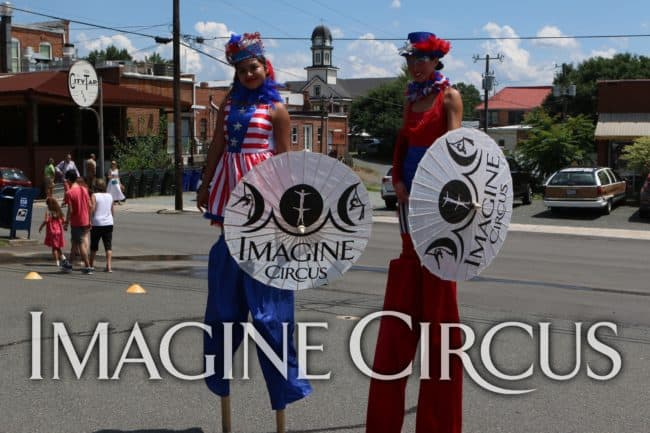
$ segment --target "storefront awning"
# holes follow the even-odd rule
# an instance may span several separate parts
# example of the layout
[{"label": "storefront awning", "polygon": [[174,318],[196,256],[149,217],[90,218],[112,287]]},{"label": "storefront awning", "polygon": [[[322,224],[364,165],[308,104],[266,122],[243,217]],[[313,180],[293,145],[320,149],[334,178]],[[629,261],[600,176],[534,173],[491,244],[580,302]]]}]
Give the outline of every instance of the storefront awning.
[{"label": "storefront awning", "polygon": [[650,136],[650,113],[600,113],[595,132],[595,139],[627,139],[631,140],[643,136]]},{"label": "storefront awning", "polygon": [[[60,105],[73,105],[74,103],[69,95],[67,84],[67,71],[44,71],[36,72],[0,75],[0,105],[16,105],[26,101],[26,96],[31,95],[37,99]],[[110,83],[105,81],[102,86],[104,94],[103,99],[104,106],[119,106],[149,108],[173,108],[173,99],[167,97],[137,90],[121,85]],[[187,101],[181,101],[182,109],[188,110],[191,104]]]}]

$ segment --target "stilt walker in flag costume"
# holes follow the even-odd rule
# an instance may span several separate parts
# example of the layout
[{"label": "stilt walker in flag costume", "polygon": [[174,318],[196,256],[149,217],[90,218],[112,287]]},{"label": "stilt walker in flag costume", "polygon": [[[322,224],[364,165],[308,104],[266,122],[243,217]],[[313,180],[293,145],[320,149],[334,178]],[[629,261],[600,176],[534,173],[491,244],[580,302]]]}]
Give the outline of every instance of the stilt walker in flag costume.
[{"label": "stilt walker in flag costume", "polygon": [[[219,110],[215,131],[201,185],[197,195],[197,206],[219,231],[219,238],[209,252],[208,282],[209,290],[204,323],[212,327],[212,337],[206,336],[204,342],[205,355],[214,355],[215,374],[206,379],[209,389],[222,397],[222,416],[230,392],[228,380],[224,379],[223,322],[233,322],[233,353],[243,340],[243,331],[239,323],[247,322],[250,311],[253,326],[281,359],[283,354],[283,345],[287,344],[288,364],[286,379],[258,348],[258,358],[267,385],[272,409],[280,414],[287,404],[303,398],[312,391],[308,381],[298,378],[298,365],[293,340],[294,318],[294,291],[274,288],[257,281],[242,270],[230,255],[222,231],[224,211],[231,192],[241,178],[255,165],[289,149],[289,115],[276,88],[271,65],[265,58],[263,44],[259,34],[232,35],[226,46],[226,56],[229,63],[235,67],[234,85]],[[283,339],[283,322],[288,324],[288,342]],[[224,431],[230,430],[222,418]]]},{"label": "stilt walker in flag costume", "polygon": [[[424,346],[428,343],[430,364],[430,378],[421,378],[416,418],[416,433],[461,433],[462,401],[462,365],[456,356],[450,358],[450,380],[440,380],[440,323],[458,323],[459,317],[456,296],[456,283],[439,279],[422,266],[411,241],[407,219],[409,194],[418,163],[433,142],[448,131],[460,127],[463,107],[460,93],[450,86],[448,79],[439,72],[443,66],[440,60],[450,49],[450,43],[427,32],[409,33],[407,43],[400,51],[400,55],[405,56],[409,73],[413,80],[408,84],[403,123],[394,150],[392,178],[399,203],[398,209],[402,242],[402,253],[390,263],[383,309],[408,314],[412,320],[412,329],[396,317],[384,316],[381,320],[374,360],[373,372],[383,375],[396,375],[404,370],[414,358],[420,334],[419,322],[430,322],[430,341],[420,343]],[[401,433],[404,416],[406,377],[392,380],[371,379],[368,403],[366,433]],[[459,329],[453,329],[450,337],[452,349],[461,346]]]}]

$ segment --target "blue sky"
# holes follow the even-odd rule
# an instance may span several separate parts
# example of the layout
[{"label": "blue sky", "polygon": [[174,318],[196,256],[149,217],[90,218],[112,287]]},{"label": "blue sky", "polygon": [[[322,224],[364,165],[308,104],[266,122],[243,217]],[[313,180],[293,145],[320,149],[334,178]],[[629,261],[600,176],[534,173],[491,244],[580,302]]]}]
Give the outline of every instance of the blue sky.
[{"label": "blue sky", "polygon": [[[452,40],[452,52],[444,58],[445,72],[453,82],[472,83],[479,88],[485,62],[473,62],[472,55],[503,55],[503,62],[491,62],[497,81],[497,89],[506,86],[550,84],[557,66],[563,62],[576,64],[595,55],[606,57],[622,52],[650,56],[650,37],[525,40],[457,40],[453,39],[501,37],[624,35],[650,35],[650,2],[646,0],[593,1],[560,1],[438,2],[407,0],[249,0],[245,2],[232,0],[180,0],[181,33],[206,38],[205,44],[196,47],[222,59],[224,39],[209,39],[243,32],[260,31],[280,81],[306,79],[304,67],[311,64],[309,37],[314,27],[322,23],[330,28],[334,37],[333,64],[339,67],[339,77],[348,78],[395,76],[404,62],[396,53],[409,31],[427,30]],[[11,0],[15,7],[42,13],[154,35],[171,36],[172,0],[116,0],[99,2],[74,0]],[[71,23],[71,38],[81,56],[111,44],[127,49],[137,60],[157,50],[163,57],[171,58],[171,44],[157,47],[151,38],[93,29],[81,24]],[[188,49],[183,49],[183,70],[197,74],[199,80],[226,80],[232,77],[231,68]],[[13,23],[28,23],[48,19],[16,11]],[[298,38],[293,40],[273,38]]]}]

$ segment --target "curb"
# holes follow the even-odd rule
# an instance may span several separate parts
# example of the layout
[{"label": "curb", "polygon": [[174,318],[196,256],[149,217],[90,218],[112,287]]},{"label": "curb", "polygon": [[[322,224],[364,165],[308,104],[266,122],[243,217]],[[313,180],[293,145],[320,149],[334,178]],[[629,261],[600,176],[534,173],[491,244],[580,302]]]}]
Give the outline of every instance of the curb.
[{"label": "curb", "polygon": [[[508,231],[568,235],[604,238],[634,239],[635,240],[650,240],[650,231],[638,230],[616,229],[597,228],[569,226],[538,225],[511,223]],[[392,224],[399,224],[398,217],[385,216],[374,216],[373,222]]]}]

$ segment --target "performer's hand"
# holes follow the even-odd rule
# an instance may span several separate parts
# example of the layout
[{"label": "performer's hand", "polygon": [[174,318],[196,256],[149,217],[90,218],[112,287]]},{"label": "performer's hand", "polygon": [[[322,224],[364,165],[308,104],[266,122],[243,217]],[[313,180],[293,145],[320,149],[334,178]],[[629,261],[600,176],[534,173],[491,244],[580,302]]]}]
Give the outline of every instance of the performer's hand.
[{"label": "performer's hand", "polygon": [[398,202],[404,204],[408,203],[409,195],[409,194],[405,185],[402,181],[398,181],[394,186]]},{"label": "performer's hand", "polygon": [[205,182],[203,182],[200,186],[197,191],[197,207],[202,213],[206,211],[208,206],[209,195],[209,191]]}]

